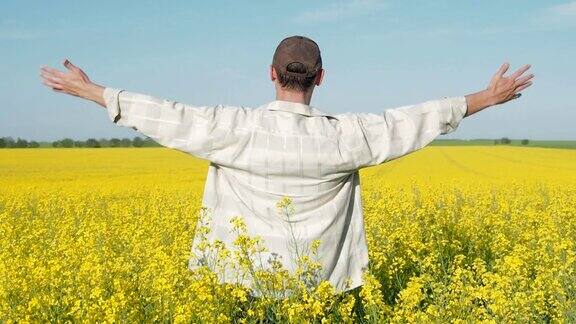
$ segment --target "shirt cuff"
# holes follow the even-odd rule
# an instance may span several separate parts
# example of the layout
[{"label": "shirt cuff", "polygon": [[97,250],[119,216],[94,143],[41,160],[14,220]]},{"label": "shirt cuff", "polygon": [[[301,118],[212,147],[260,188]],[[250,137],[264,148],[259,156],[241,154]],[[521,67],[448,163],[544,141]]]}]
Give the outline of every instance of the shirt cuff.
[{"label": "shirt cuff", "polygon": [[103,95],[107,111],[109,117],[112,122],[117,123],[120,118],[120,108],[119,95],[124,89],[118,89],[110,88],[106,87],[104,90]]},{"label": "shirt cuff", "polygon": [[463,118],[467,111],[467,102],[465,96],[461,96],[457,97],[446,97],[442,99],[440,104],[442,113],[441,130],[441,134],[446,134],[452,132],[456,129]]}]

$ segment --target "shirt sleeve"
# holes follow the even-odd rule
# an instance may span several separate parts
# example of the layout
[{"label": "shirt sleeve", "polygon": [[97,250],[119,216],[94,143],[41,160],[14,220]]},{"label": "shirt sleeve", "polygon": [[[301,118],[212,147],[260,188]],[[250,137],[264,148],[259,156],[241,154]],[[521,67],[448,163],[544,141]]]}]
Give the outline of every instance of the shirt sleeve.
[{"label": "shirt sleeve", "polygon": [[105,88],[104,93],[104,99],[109,119],[118,126],[129,127],[151,138],[163,146],[181,151],[203,159],[222,164],[229,164],[233,159],[231,152],[238,152],[237,146],[245,142],[241,138],[243,129],[236,127],[235,123],[242,119],[247,110],[238,107],[220,106],[194,106],[119,89]]},{"label": "shirt sleeve", "polygon": [[354,114],[355,133],[354,145],[355,149],[354,155],[357,159],[356,163],[358,168],[381,164],[420,149],[427,145],[439,135],[450,133],[457,129],[467,110],[466,97],[446,97],[442,99],[427,101],[419,104],[403,106],[385,110],[382,114],[366,113]]}]

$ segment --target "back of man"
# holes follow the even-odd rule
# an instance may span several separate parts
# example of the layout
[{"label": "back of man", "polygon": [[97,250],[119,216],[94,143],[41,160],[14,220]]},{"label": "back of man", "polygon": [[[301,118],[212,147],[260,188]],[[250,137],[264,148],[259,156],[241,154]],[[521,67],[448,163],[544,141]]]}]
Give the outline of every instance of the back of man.
[{"label": "back of man", "polygon": [[[359,135],[344,115],[334,117],[306,105],[280,101],[275,101],[257,109],[236,110],[232,107],[221,108],[233,114],[243,110],[242,114],[231,119],[235,124],[227,126],[221,123],[214,127],[222,127],[220,136],[215,136],[214,146],[232,148],[227,151],[217,151],[212,154],[204,195],[203,205],[213,213],[210,240],[219,239],[232,248],[234,239],[230,219],[241,214],[245,220],[249,234],[262,237],[268,251],[258,256],[267,261],[275,252],[288,270],[295,270],[297,255],[306,253],[314,240],[320,240],[318,255],[322,268],[322,279],[328,280],[340,290],[345,290],[345,280],[350,279],[353,287],[361,285],[361,273],[368,265],[368,254],[363,224],[358,173],[354,143]],[[275,206],[284,196],[292,199],[293,213],[282,213]],[[227,282],[234,282],[237,277],[235,273],[228,272]],[[197,267],[196,259],[190,259],[190,269]],[[196,256],[201,253],[196,247],[197,239],[192,247]]]}]

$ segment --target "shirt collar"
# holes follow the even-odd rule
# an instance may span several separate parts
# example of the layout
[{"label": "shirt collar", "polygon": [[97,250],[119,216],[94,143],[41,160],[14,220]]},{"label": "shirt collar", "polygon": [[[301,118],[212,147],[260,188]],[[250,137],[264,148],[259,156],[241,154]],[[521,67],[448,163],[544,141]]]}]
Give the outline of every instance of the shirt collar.
[{"label": "shirt collar", "polygon": [[267,109],[270,110],[280,111],[284,111],[301,114],[302,115],[311,117],[316,116],[324,116],[337,119],[334,115],[321,111],[307,104],[285,101],[279,100],[275,100],[267,105]]}]

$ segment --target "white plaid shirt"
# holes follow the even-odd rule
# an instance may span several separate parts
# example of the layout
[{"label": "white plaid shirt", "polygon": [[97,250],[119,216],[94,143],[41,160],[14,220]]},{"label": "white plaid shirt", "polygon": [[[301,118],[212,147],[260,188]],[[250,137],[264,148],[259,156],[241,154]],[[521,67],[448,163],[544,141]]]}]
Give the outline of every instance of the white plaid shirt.
[{"label": "white plaid shirt", "polygon": [[[422,148],[439,135],[454,131],[467,111],[466,97],[452,97],[384,110],[382,114],[358,113],[329,114],[304,104],[282,101],[275,101],[256,108],[229,106],[193,106],[111,88],[105,88],[104,97],[110,119],[120,126],[130,127],[166,146],[210,161],[202,204],[213,212],[210,239],[222,240],[228,247],[232,247],[231,217],[239,215],[244,217],[250,235],[260,235],[270,253],[277,253],[285,267],[292,271],[296,267],[289,245],[290,235],[287,231],[286,220],[279,215],[275,204],[284,196],[291,197],[296,211],[291,217],[293,230],[305,246],[318,238],[321,242],[318,252],[323,269],[323,279],[329,280],[340,292],[362,285],[362,272],[368,268],[368,254],[362,210],[359,169],[380,164]],[[189,264],[190,270],[197,266],[191,258]],[[351,284],[347,289],[344,284],[348,278]],[[234,282],[233,276],[223,281]],[[194,242],[191,251],[196,254]]]}]

